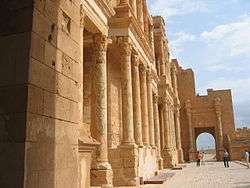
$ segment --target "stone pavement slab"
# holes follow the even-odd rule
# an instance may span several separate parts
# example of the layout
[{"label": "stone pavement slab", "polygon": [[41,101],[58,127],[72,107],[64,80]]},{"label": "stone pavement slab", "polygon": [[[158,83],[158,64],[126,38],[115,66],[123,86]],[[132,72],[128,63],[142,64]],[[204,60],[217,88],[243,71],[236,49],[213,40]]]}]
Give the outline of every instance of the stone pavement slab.
[{"label": "stone pavement slab", "polygon": [[230,168],[224,168],[223,162],[206,162],[204,166],[198,167],[195,166],[195,163],[188,164],[186,169],[185,167],[182,171],[176,171],[176,175],[171,179],[162,185],[154,186],[147,185],[143,187],[146,188],[201,188],[250,188],[250,170],[243,166],[230,161]]}]

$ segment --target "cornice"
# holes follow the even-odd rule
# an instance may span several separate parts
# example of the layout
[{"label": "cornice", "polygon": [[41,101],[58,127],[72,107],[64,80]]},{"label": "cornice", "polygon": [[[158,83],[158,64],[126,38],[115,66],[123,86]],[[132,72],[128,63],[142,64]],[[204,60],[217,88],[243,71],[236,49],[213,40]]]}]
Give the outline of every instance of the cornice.
[{"label": "cornice", "polygon": [[[139,23],[131,11],[129,6],[119,6],[115,8],[116,12],[117,15],[116,15],[109,20],[109,23],[110,29],[129,29],[133,34],[139,44],[142,48],[147,57],[152,64],[155,61],[153,51],[149,42],[147,39],[146,34],[142,30],[139,24]],[[122,14],[123,16],[123,17],[121,16]]]},{"label": "cornice", "polygon": [[95,1],[100,7],[103,11],[103,12],[106,16],[110,18],[110,17],[115,15],[115,12],[113,8],[109,6],[105,0],[95,0]]}]

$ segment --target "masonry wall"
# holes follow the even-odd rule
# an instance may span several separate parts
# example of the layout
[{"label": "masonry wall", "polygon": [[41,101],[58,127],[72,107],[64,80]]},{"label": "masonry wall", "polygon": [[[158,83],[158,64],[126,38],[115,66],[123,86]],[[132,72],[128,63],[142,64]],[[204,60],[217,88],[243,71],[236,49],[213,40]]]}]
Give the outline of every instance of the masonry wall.
[{"label": "masonry wall", "polygon": [[180,109],[180,118],[181,134],[181,138],[182,146],[183,150],[184,160],[188,161],[189,156],[188,155],[189,148],[190,142],[189,136],[188,121],[186,114],[185,103],[188,100],[194,100],[195,94],[195,85],[194,74],[192,70],[191,69],[183,70],[179,67],[177,71],[178,92],[181,108]]},{"label": "masonry wall", "polygon": [[32,18],[33,12],[33,5],[31,0],[27,0],[22,2],[17,0],[13,1],[2,1],[0,7],[0,49],[1,53],[0,58],[0,124],[0,183],[1,187],[22,187],[24,183],[25,157],[26,125],[27,98],[28,96],[28,75],[29,59],[31,43]]},{"label": "masonry wall", "polygon": [[[79,40],[80,34],[79,19],[79,2],[75,1],[66,1],[62,2],[56,1],[36,1],[13,1],[6,3],[5,8],[7,12],[3,12],[1,23],[1,51],[3,47],[7,51],[0,61],[5,63],[9,69],[4,71],[7,75],[1,95],[1,100],[5,101],[5,105],[2,105],[4,114],[8,116],[9,122],[12,122],[8,129],[8,135],[15,135],[7,139],[4,145],[5,155],[1,155],[3,163],[7,165],[0,170],[4,170],[4,174],[1,184],[4,187],[67,187],[77,187],[78,181],[78,136],[77,127],[79,123],[79,114],[78,109],[79,96],[78,98],[80,80],[79,67],[80,59]],[[8,19],[9,29],[2,21]]]}]

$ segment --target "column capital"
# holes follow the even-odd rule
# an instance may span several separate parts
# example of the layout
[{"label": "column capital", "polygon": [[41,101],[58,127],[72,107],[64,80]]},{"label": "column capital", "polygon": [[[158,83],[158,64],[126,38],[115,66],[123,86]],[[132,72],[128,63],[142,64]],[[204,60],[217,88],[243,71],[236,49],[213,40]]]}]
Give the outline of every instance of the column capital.
[{"label": "column capital", "polygon": [[142,75],[146,75],[146,73],[147,69],[145,64],[140,64],[139,69],[139,70]]},{"label": "column capital", "polygon": [[132,54],[132,66],[137,67],[139,67],[140,61],[139,62],[139,57],[137,52],[133,51]]},{"label": "column capital", "polygon": [[152,81],[153,77],[152,71],[150,67],[147,67],[146,71],[147,75],[147,81]]},{"label": "column capital", "polygon": [[118,37],[118,44],[120,48],[121,53],[122,57],[123,55],[127,56],[131,56],[132,52],[132,46],[129,40],[129,37],[125,37],[126,36],[122,37]]}]

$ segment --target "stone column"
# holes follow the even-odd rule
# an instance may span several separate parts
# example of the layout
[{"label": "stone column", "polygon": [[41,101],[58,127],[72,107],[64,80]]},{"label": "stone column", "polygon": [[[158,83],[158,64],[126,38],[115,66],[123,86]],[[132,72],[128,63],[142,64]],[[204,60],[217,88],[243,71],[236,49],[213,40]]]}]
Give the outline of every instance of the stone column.
[{"label": "stone column", "polygon": [[170,105],[167,100],[168,99],[164,99],[163,115],[164,121],[164,143],[163,156],[163,164],[164,168],[168,168],[173,167],[173,157],[171,148],[170,125],[169,106]]},{"label": "stone column", "polygon": [[177,107],[175,108],[174,119],[175,125],[176,141],[178,155],[178,159],[179,163],[183,163],[184,162],[183,153],[181,141],[181,135],[180,120],[180,116],[179,107]]},{"label": "stone column", "polygon": [[158,100],[158,95],[156,94],[155,93],[153,97],[154,107],[154,119],[155,135],[155,141],[157,149],[158,165],[159,169],[162,170],[163,168],[163,160],[161,156],[161,152],[160,135],[160,130],[159,117]]},{"label": "stone column", "polygon": [[223,141],[223,136],[222,123],[222,119],[221,115],[222,117],[221,106],[221,99],[219,98],[215,98],[214,101],[215,110],[216,114],[217,122],[217,130],[218,146],[218,152],[219,154],[218,159],[221,160],[223,159],[224,148]]},{"label": "stone column", "polygon": [[121,52],[121,75],[122,95],[122,109],[123,135],[123,139],[122,143],[125,144],[131,144],[135,143],[134,135],[133,116],[133,103],[132,96],[133,98],[132,92],[131,61],[132,45],[128,42],[128,38],[124,37],[119,42],[119,44]]},{"label": "stone column", "polygon": [[150,144],[153,148],[155,146],[155,142],[154,129],[154,123],[153,100],[152,83],[152,74],[150,69],[148,69],[147,72],[147,88],[148,108],[148,112],[149,128],[149,132]]},{"label": "stone column", "polygon": [[[93,71],[93,75],[92,80],[93,78],[92,93],[93,93],[92,100],[92,122],[91,126],[94,126],[95,131],[93,136],[100,144],[97,149],[96,154],[96,164],[92,168],[91,173],[93,174],[92,183],[97,186],[102,185],[107,187],[112,185],[112,179],[113,175],[111,167],[108,160],[107,132],[107,83],[106,56],[108,40],[107,37],[97,33],[94,37],[93,48],[94,54]],[[99,178],[93,178],[97,176]]]},{"label": "stone column", "polygon": [[137,0],[137,18],[140,24],[142,30],[144,30],[144,25],[143,10],[143,2],[142,1],[144,0]]},{"label": "stone column", "polygon": [[134,136],[133,111],[132,78],[131,63],[132,47],[129,41],[129,37],[119,37],[118,42],[120,50],[120,57],[121,55],[120,63],[121,69],[122,104],[122,112],[123,132],[123,136],[122,143],[119,148],[120,156],[120,160],[122,164],[119,170],[116,175],[116,179],[119,179],[119,183],[124,186],[139,186],[138,167],[138,148],[135,142]]},{"label": "stone column", "polygon": [[142,122],[142,129],[143,143],[145,146],[149,146],[149,135],[148,118],[148,107],[147,90],[147,82],[146,69],[145,65],[140,65],[139,70],[140,68],[140,84],[141,100],[141,104]]},{"label": "stone column", "polygon": [[191,106],[191,102],[192,101],[188,100],[185,105],[187,106],[185,106],[186,108],[186,113],[188,122],[189,134],[189,141],[190,145],[189,150],[189,160],[192,161],[196,159],[196,152],[194,146],[193,128],[192,125],[192,117]]},{"label": "stone column", "polygon": [[141,109],[141,105],[140,86],[140,79],[139,70],[139,66],[140,60],[139,62],[138,54],[134,53],[132,53],[132,79],[133,97],[133,114],[134,122],[135,140],[137,145],[139,146],[143,146],[142,133],[142,126]]}]

